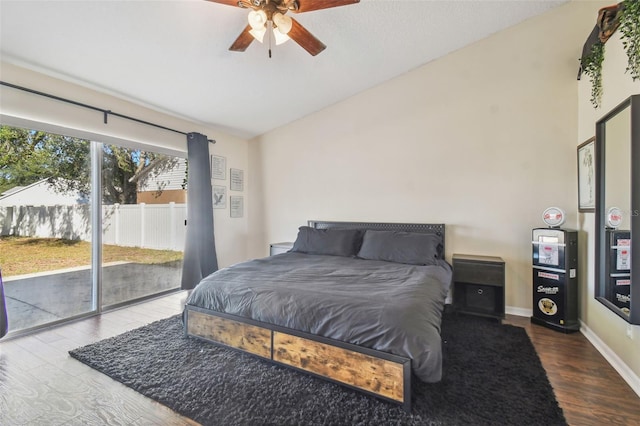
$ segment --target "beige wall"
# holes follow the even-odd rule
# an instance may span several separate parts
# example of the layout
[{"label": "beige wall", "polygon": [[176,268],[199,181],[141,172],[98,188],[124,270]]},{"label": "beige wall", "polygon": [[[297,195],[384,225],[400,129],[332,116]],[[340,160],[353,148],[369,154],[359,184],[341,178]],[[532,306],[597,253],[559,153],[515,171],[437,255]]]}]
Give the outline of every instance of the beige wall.
[{"label": "beige wall", "polygon": [[[595,245],[595,218],[593,213],[577,214],[583,243],[580,260],[584,267],[580,270],[581,319],[605,348],[612,351],[611,357],[619,359],[623,375],[628,368],[626,377],[632,379],[631,385],[640,395],[640,326],[632,326],[594,299],[595,277],[594,261]],[[595,110],[590,102],[591,83],[587,77],[583,78],[578,84],[579,107],[578,130],[578,143],[595,135],[595,122],[616,106],[633,94],[640,94],[640,81],[633,82],[629,74],[625,72],[627,64],[627,57],[622,45],[619,31],[605,44],[605,60],[603,64],[603,95],[601,107]],[[634,339],[629,339],[626,334],[628,326],[631,330]],[[609,2],[598,2],[604,6]]]},{"label": "beige wall", "polygon": [[582,42],[593,26],[593,10],[581,2],[568,5],[500,33],[312,115],[257,138],[250,145],[251,186],[250,253],[253,257],[266,253],[268,243],[295,239],[297,227],[312,219],[412,222],[443,222],[447,224],[447,259],[455,252],[501,256],[506,262],[507,277],[506,302],[512,311],[527,313],[531,307],[531,229],[542,226],[541,214],[545,208],[556,204],[568,212],[568,227],[576,227],[577,204],[576,185],[577,95],[576,73]]},{"label": "beige wall", "polygon": [[[186,157],[186,136],[142,125],[112,116],[108,120],[108,124],[104,125],[102,113],[62,103],[0,85],[0,123],[43,130],[104,142],[132,146],[152,145],[159,151]],[[248,167],[248,141],[225,134],[217,129],[163,113],[84,87],[6,63],[0,63],[0,72],[3,81],[63,97],[186,132],[199,132],[217,141],[216,145],[210,145],[210,152],[227,157],[227,166],[245,170],[245,180],[249,174]],[[246,214],[242,219],[230,219],[229,208],[222,210],[213,210],[216,229],[216,248],[220,266],[225,266],[247,259],[246,243],[248,222]],[[228,177],[226,181],[213,181],[217,185],[228,185]],[[245,184],[245,198],[249,185]]]},{"label": "beige wall", "polygon": [[249,151],[251,195],[249,253],[251,257],[266,255],[269,243],[296,239],[296,229],[308,219],[447,223],[447,259],[455,252],[503,256],[507,266],[507,311],[530,316],[532,295],[531,252],[531,228],[543,226],[540,213],[552,204],[566,210],[568,219],[564,227],[580,229],[580,314],[584,331],[640,394],[640,330],[633,326],[634,340],[626,338],[626,323],[593,298],[594,215],[577,213],[576,147],[594,134],[595,120],[632,93],[640,93],[638,84],[624,74],[626,58],[618,38],[608,43],[604,71],[605,94],[602,109],[594,111],[589,102],[590,86],[587,79],[576,82],[578,61],[584,41],[595,24],[598,9],[610,3],[599,1],[574,1],[551,12],[500,33],[351,98],[252,140]]}]

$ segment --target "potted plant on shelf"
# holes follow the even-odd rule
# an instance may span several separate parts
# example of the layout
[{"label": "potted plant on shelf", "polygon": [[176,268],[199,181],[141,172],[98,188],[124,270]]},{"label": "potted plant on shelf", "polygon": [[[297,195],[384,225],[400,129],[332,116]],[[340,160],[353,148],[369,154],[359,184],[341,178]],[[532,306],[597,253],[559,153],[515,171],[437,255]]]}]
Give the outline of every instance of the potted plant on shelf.
[{"label": "potted plant on shelf", "polygon": [[[599,9],[597,23],[583,50],[583,55],[580,61],[581,71],[590,77],[591,85],[591,102],[596,109],[600,104],[603,91],[602,82],[602,67],[605,51],[605,43],[616,30],[620,28],[622,43],[628,58],[628,65],[626,69],[634,81],[640,78],[640,0],[625,0],[618,4]],[[595,33],[598,37],[593,37]]]}]

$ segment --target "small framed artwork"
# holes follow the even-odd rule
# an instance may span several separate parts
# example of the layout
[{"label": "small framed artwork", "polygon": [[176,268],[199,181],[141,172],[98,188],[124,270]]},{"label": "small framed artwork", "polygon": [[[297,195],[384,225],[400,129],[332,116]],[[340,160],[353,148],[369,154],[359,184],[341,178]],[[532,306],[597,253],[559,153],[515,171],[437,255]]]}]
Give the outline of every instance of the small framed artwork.
[{"label": "small framed artwork", "polygon": [[227,203],[226,186],[221,186],[213,185],[213,209],[226,209]]},{"label": "small framed artwork", "polygon": [[226,158],[221,156],[211,155],[211,178],[219,180],[226,180]]},{"label": "small framed artwork", "polygon": [[243,197],[241,196],[230,196],[230,217],[233,218],[242,218],[243,216]]},{"label": "small framed artwork", "polygon": [[595,137],[593,137],[578,146],[577,151],[578,188],[578,208],[579,212],[595,212],[595,189],[596,185],[595,178]]},{"label": "small framed artwork", "polygon": [[235,191],[243,191],[243,185],[244,179],[243,170],[231,168],[230,171],[230,190]]}]

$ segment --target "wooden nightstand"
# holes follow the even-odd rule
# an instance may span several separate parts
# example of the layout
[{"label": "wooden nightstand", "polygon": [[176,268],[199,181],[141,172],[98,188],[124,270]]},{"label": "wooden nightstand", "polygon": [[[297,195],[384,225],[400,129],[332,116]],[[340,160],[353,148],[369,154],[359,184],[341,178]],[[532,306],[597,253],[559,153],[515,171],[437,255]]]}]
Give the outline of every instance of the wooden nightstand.
[{"label": "wooden nightstand", "polygon": [[455,312],[478,315],[500,319],[505,318],[505,263],[502,258],[498,257],[457,254],[453,254],[453,307]]},{"label": "wooden nightstand", "polygon": [[288,251],[292,248],[294,243],[292,242],[282,242],[278,243],[272,243],[270,244],[270,248],[269,255],[272,256],[278,254],[284,253]]}]

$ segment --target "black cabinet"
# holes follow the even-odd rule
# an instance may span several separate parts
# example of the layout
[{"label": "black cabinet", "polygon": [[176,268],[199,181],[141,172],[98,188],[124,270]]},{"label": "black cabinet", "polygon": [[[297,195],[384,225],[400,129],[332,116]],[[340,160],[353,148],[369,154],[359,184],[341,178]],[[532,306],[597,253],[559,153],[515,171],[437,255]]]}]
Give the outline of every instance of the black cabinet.
[{"label": "black cabinet", "polygon": [[455,312],[478,315],[500,319],[505,318],[505,264],[502,258],[498,257],[471,255],[453,254],[453,307]]}]

